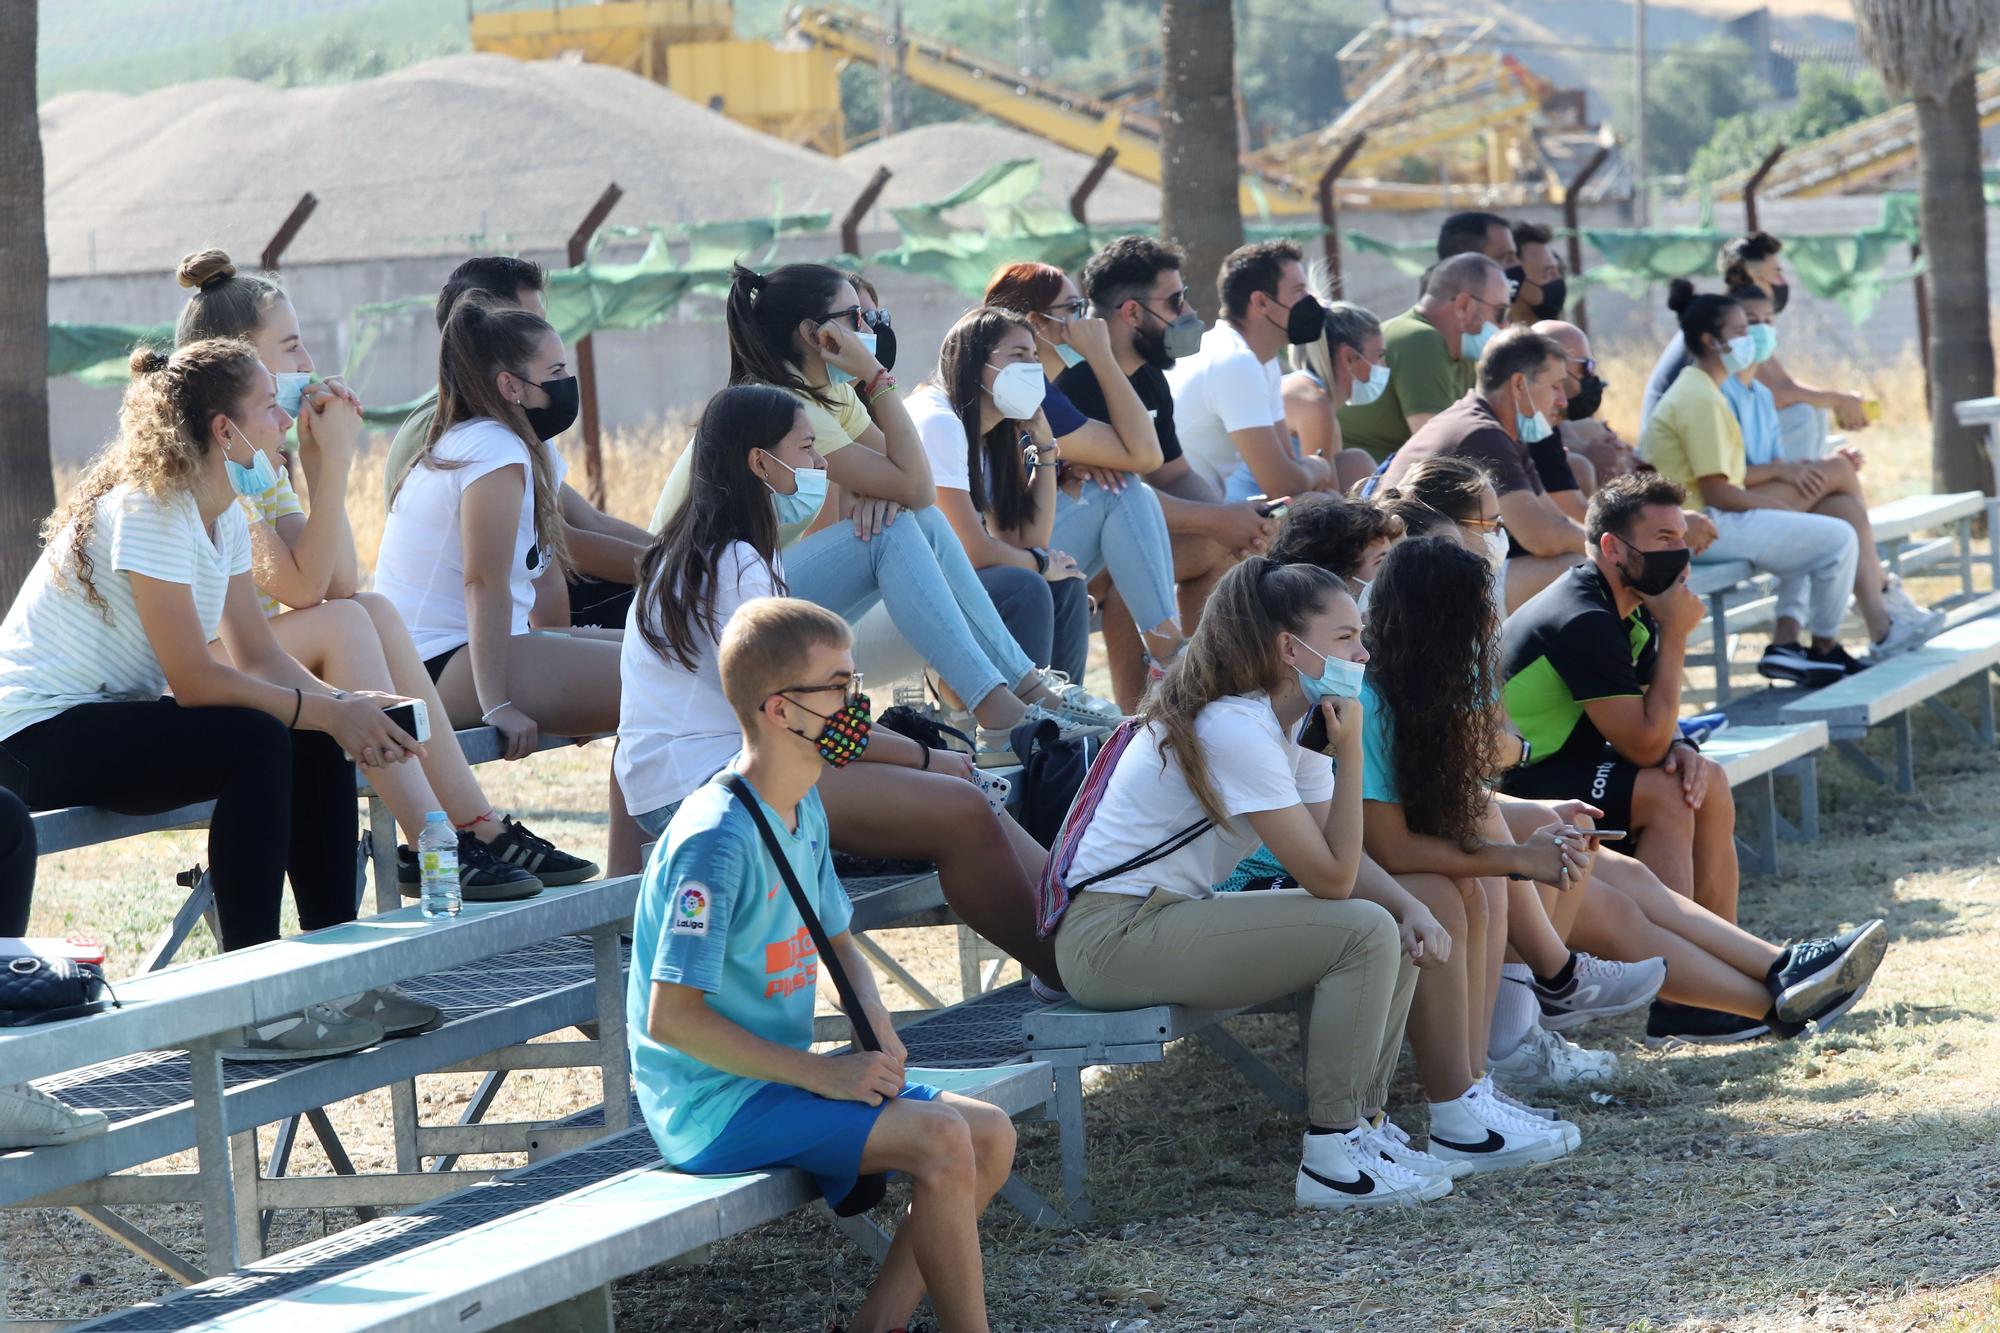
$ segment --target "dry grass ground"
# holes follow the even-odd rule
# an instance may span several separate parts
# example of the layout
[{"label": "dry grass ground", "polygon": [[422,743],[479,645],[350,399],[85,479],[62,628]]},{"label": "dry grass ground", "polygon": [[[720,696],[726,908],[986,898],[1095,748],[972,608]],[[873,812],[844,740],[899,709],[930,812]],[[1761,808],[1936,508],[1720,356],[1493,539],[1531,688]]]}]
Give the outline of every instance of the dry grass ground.
[{"label": "dry grass ground", "polygon": [[[1895,942],[1871,995],[1833,1032],[1809,1043],[1659,1054],[1643,1050],[1636,1019],[1585,1031],[1584,1041],[1618,1051],[1624,1065],[1609,1102],[1569,1095],[1557,1101],[1586,1135],[1581,1152],[1547,1168],[1483,1180],[1421,1210],[1357,1218],[1298,1214],[1287,1195],[1299,1130],[1201,1047],[1182,1043],[1162,1065],[1097,1073],[1087,1100],[1096,1219],[1080,1231],[1035,1231],[1003,1208],[987,1224],[987,1277],[998,1329],[1353,1329],[1880,1330],[2000,1329],[2000,1166],[1993,1163],[2000,1004],[2000,846],[1995,799],[2000,760],[1918,717],[1919,791],[1906,799],[1869,784],[1829,758],[1822,770],[1825,837],[1816,845],[1785,848],[1782,873],[1745,883],[1744,924],[1778,939],[1880,914]],[[705,1265],[655,1268],[617,1287],[625,1328],[808,1330],[851,1311],[870,1268],[821,1221],[800,1216],[717,1247]],[[94,930],[127,966],[174,901],[173,871],[203,857],[195,835],[164,835],[44,860],[35,931]],[[12,1311],[75,1318],[165,1293],[172,1284],[64,1211],[0,1213]],[[480,770],[493,796],[563,842],[602,852],[605,744]],[[514,1076],[493,1114],[500,1119],[553,1118],[596,1099],[592,1079],[556,1071]],[[1905,428],[1869,436],[1874,499],[1922,488],[1925,432]],[[650,443],[630,438],[611,451],[613,508],[643,519],[666,461]],[[948,997],[959,992],[952,932],[922,929],[883,937],[924,982]],[[362,1168],[389,1165],[388,1098],[378,1093],[332,1111]],[[1053,1130],[1024,1125],[1019,1162],[1033,1184],[1054,1190]],[[282,1247],[353,1224],[349,1212],[283,1213],[273,1243]],[[189,1208],[131,1210],[186,1253],[199,1253],[197,1218]],[[472,1077],[422,1080],[426,1119],[449,1120],[470,1093]],[[1240,1019],[1242,1035],[1279,1062],[1297,1059],[1291,1023]],[[1413,1130],[1422,1127],[1421,1093],[1406,1076],[1393,1095],[1393,1113]],[[302,1142],[298,1169],[324,1171],[316,1146]],[[1622,365],[1612,372],[1630,386],[1644,368]],[[372,545],[362,499],[356,525]],[[1918,596],[1952,589],[1919,581]]]}]

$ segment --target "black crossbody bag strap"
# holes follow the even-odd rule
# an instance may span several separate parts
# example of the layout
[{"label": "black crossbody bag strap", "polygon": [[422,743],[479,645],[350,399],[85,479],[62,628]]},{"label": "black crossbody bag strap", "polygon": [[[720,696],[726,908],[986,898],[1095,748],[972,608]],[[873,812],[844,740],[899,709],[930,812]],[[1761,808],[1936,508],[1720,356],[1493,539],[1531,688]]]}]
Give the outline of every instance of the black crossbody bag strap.
[{"label": "black crossbody bag strap", "polygon": [[1165,858],[1188,846],[1212,828],[1213,821],[1205,817],[1187,826],[1164,841],[1105,871],[1069,888],[1071,896],[1102,882],[1124,875]]}]

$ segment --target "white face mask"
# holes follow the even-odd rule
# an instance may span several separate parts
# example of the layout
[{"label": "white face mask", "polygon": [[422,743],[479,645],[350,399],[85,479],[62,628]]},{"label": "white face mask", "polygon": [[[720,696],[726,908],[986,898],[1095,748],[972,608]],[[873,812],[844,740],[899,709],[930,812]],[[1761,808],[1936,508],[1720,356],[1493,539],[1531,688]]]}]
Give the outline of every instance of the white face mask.
[{"label": "white face mask", "polygon": [[996,407],[1003,417],[1013,420],[1028,420],[1039,410],[1044,399],[1047,385],[1039,365],[1032,362],[1015,362],[1003,366],[998,372],[990,391]]},{"label": "white face mask", "polygon": [[1729,340],[1721,355],[1721,360],[1726,371],[1732,374],[1739,373],[1756,363],[1756,343],[1748,333]]},{"label": "white face mask", "polygon": [[1486,531],[1483,536],[1486,557],[1490,567],[1497,572],[1502,568],[1508,555],[1509,545],[1507,534],[1503,531]]},{"label": "white face mask", "polygon": [[1389,365],[1369,363],[1369,373],[1367,379],[1355,379],[1350,386],[1348,404],[1354,406],[1368,405],[1379,399],[1389,382],[1391,372]]}]

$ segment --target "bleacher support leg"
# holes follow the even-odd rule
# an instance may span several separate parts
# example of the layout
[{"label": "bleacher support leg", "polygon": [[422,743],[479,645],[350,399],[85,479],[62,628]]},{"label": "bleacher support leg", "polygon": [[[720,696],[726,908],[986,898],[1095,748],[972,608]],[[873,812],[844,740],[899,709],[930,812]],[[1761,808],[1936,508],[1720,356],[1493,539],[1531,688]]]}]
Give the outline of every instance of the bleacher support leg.
[{"label": "bleacher support leg", "polygon": [[224,1113],[224,1089],[219,1040],[212,1038],[194,1044],[188,1053],[198,1155],[203,1226],[208,1272],[215,1274],[230,1272],[239,1266],[235,1219],[236,1205],[231,1164],[231,1144]]},{"label": "bleacher support leg", "polygon": [[397,861],[398,829],[392,814],[380,796],[371,794],[368,799],[369,829],[375,884],[376,913],[380,914],[398,909],[402,904],[400,889],[397,882]]},{"label": "bleacher support leg", "polygon": [[[1750,785],[1758,794],[1757,803],[1760,807],[1754,816],[1756,827],[1756,839],[1753,844],[1738,836],[1739,853],[1747,864],[1746,868],[1760,874],[1775,874],[1777,867],[1777,824],[1778,816],[1774,775],[1766,773]],[[1738,803],[1738,827],[1742,827],[1745,811],[1743,802]]]},{"label": "bleacher support leg", "polygon": [[213,889],[207,873],[198,865],[178,877],[183,884],[192,879],[189,895],[176,912],[168,928],[154,943],[143,957],[138,970],[142,973],[157,971],[169,964],[181,948],[197,920],[205,918],[212,906]]},{"label": "bleacher support leg", "polygon": [[1959,518],[1957,525],[1957,538],[1962,588],[1962,594],[1969,601],[1974,595],[1974,582],[1973,573],[1974,559],[1972,545],[1971,517]]},{"label": "bleacher support leg", "polygon": [[610,1286],[606,1285],[545,1309],[495,1327],[495,1333],[610,1333],[615,1327],[614,1303]]},{"label": "bleacher support leg", "polygon": [[391,1083],[392,1121],[397,1170],[399,1174],[414,1174],[422,1171],[422,1157],[417,1148],[418,1110],[414,1077]]},{"label": "bleacher support leg", "polygon": [[822,1215],[846,1237],[864,1251],[874,1263],[880,1264],[887,1256],[892,1240],[891,1235],[864,1215],[844,1218],[836,1216],[822,1199],[816,1206]]},{"label": "bleacher support leg", "polygon": [[1910,713],[1906,710],[1895,717],[1893,727],[1896,756],[1896,790],[1905,796],[1915,792],[1913,728]]},{"label": "bleacher support leg", "polygon": [[1091,1218],[1091,1207],[1087,1192],[1087,1169],[1083,1098],[1081,1087],[1081,1066],[1058,1063],[1053,1069],[1055,1105],[1062,1173],[1062,1201],[1064,1218],[1071,1225],[1081,1225]]},{"label": "bleacher support leg", "polygon": [[592,934],[595,965],[595,997],[598,1020],[598,1040],[606,1131],[615,1132],[630,1128],[630,1074],[628,1062],[625,1003],[619,926],[615,924],[597,928]]},{"label": "bleacher support leg", "polygon": [[1793,762],[1798,782],[1800,816],[1799,827],[1802,839],[1806,841],[1817,841],[1820,835],[1820,810],[1816,756],[1807,755]]},{"label": "bleacher support leg", "polygon": [[1710,656],[1713,663],[1715,680],[1714,701],[1716,707],[1720,708],[1727,704],[1731,696],[1730,657],[1726,628],[1727,616],[1725,591],[1709,594],[1712,634],[1710,646]]},{"label": "bleacher support leg", "polygon": [[1201,1030],[1196,1036],[1245,1077],[1279,1109],[1293,1115],[1303,1117],[1307,1110],[1307,1101],[1301,1089],[1286,1080],[1224,1028],[1222,1024],[1218,1023]]},{"label": "bleacher support leg", "polygon": [[230,1168],[233,1178],[235,1240],[240,1264],[259,1261],[264,1254],[260,1208],[260,1161],[255,1127],[231,1136],[230,1151]]}]

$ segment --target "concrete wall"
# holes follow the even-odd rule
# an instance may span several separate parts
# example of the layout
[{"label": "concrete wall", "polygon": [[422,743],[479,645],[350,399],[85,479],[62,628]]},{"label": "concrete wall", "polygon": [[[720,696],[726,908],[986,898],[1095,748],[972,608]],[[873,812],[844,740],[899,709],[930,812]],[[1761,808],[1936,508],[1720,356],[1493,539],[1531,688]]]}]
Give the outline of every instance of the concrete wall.
[{"label": "concrete wall", "polygon": [[[686,418],[727,378],[727,352],[718,300],[700,297],[683,303],[672,319],[645,331],[604,333],[596,341],[601,414],[606,427],[643,427],[669,417]],[[347,349],[347,312],[361,304],[435,292],[454,261],[391,259],[374,262],[298,266],[285,271],[309,346],[325,371],[343,364]],[[1887,364],[1916,343],[1910,287],[1893,286],[1866,327],[1856,329],[1837,306],[1814,300],[1796,286],[1784,323],[1786,347],[1820,346],[1867,364]],[[51,283],[50,316],[56,321],[142,323],[171,320],[180,308],[182,292],[166,272],[68,277]],[[870,272],[895,316],[903,378],[910,382],[930,368],[942,336],[968,302],[942,283],[881,270]],[[355,385],[369,402],[406,402],[434,382],[436,337],[433,320],[424,312],[385,331]],[[60,464],[73,465],[86,457],[114,430],[118,390],[92,390],[69,378],[51,382],[51,450]],[[1590,328],[1600,345],[1662,343],[1671,330],[1662,289],[1639,302],[1605,291],[1589,299]],[[1770,203],[1761,209],[1763,225],[1774,232],[1859,230],[1879,218],[1879,200],[1859,197]],[[1386,316],[1407,308],[1415,296],[1415,281],[1380,259],[1345,250],[1346,295]],[[1388,240],[1434,237],[1443,213],[1354,213],[1343,218],[1346,227]],[[782,258],[818,259],[839,248],[833,236],[817,236],[786,241]],[[1585,225],[1624,226],[1622,209],[1585,209]],[[864,254],[893,246],[898,236],[887,231],[862,236]],[[1691,225],[1696,217],[1692,207],[1668,210],[1658,225]],[[1723,205],[1716,216],[1724,227],[1741,225],[1740,206]],[[1992,230],[1995,272],[2000,272],[2000,227]],[[1542,209],[1533,216],[1560,225],[1559,210]],[[554,253],[530,253],[543,263],[561,262]]]}]

